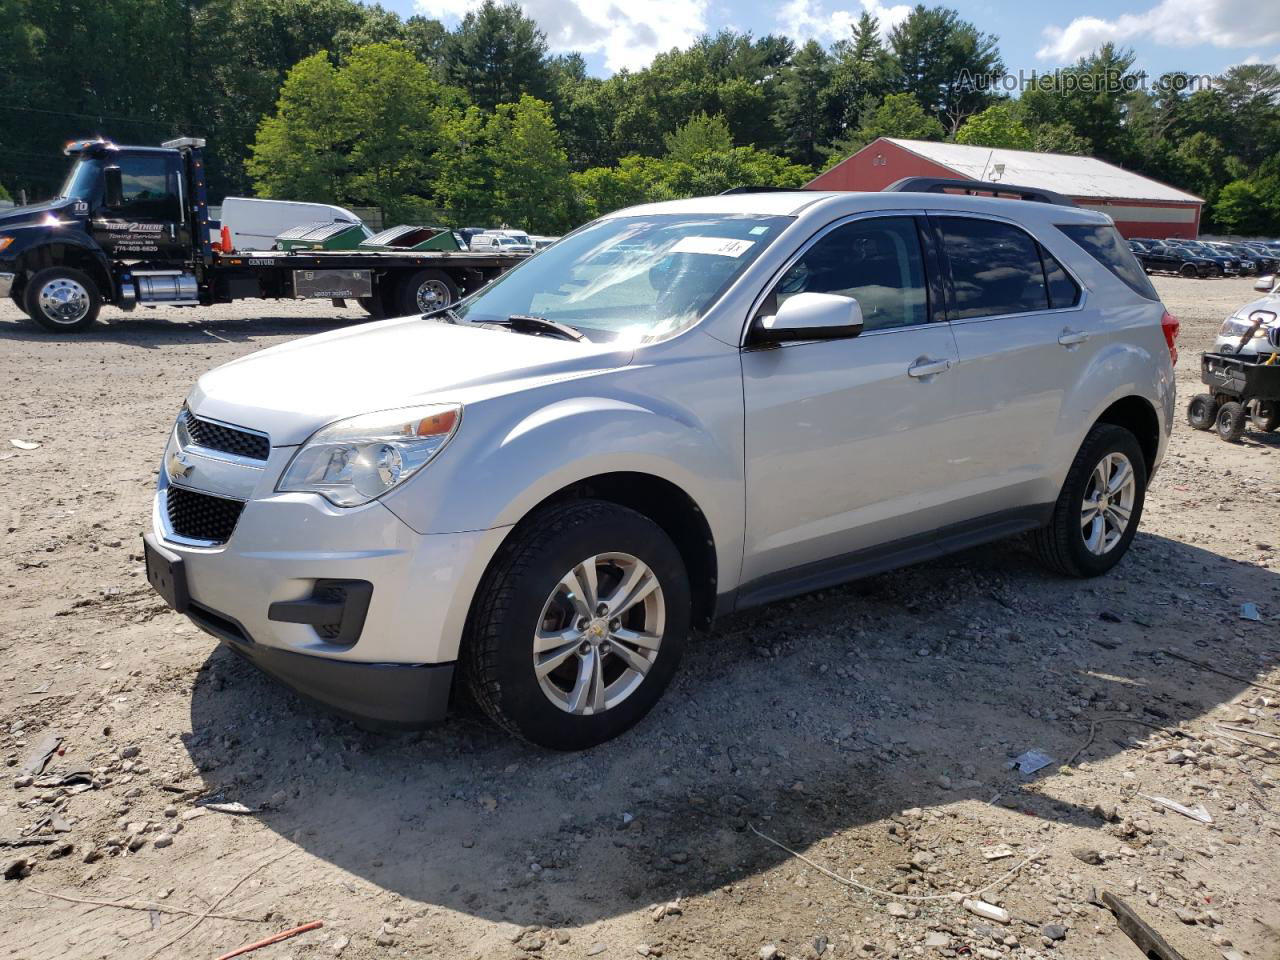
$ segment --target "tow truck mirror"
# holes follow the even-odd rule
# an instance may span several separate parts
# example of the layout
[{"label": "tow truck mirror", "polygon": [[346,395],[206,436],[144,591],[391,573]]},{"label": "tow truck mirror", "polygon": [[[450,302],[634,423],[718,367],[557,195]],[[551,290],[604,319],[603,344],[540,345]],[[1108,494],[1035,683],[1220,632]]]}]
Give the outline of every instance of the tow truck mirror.
[{"label": "tow truck mirror", "polygon": [[104,168],[105,206],[109,209],[118,209],[124,206],[124,202],[121,169],[117,166],[113,165]]}]

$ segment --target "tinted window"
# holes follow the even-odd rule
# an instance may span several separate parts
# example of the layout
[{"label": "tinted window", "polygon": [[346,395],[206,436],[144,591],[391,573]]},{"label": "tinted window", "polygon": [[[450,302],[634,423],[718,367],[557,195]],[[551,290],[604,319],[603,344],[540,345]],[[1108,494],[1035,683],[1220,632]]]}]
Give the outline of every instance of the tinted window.
[{"label": "tinted window", "polygon": [[928,307],[920,240],[914,219],[907,217],[886,217],[854,221],[837,228],[815,243],[782,277],[764,308],[764,313],[771,313],[790,296],[804,292],[835,294],[858,299],[866,330],[900,327],[926,323],[928,318]]},{"label": "tinted window", "polygon": [[1079,301],[1080,288],[1055,258],[1041,246],[1040,251],[1048,288],[1050,307],[1056,309],[1073,306]]},{"label": "tinted window", "polygon": [[176,174],[165,155],[125,155],[119,159],[124,206],[113,215],[126,219],[179,221]]},{"label": "tinted window", "polygon": [[941,216],[938,220],[942,235],[944,249],[949,260],[956,300],[957,315],[960,319],[1027,312],[1048,309],[1049,301],[1044,272],[1036,242],[1023,231],[1010,225],[993,221]]},{"label": "tinted window", "polygon": [[1061,231],[1111,272],[1137,294],[1149,300],[1158,301],[1159,297],[1139,263],[1124,243],[1115,227],[1109,225],[1067,224],[1057,226]]}]

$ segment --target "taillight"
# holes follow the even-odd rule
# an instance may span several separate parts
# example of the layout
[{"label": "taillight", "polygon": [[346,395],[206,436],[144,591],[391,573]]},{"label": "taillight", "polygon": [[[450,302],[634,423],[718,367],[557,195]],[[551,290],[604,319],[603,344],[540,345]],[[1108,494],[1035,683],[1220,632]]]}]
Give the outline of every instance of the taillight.
[{"label": "taillight", "polygon": [[1180,330],[1180,322],[1166,310],[1161,317],[1161,326],[1170,354],[1172,364],[1176,365],[1178,358],[1176,343]]}]

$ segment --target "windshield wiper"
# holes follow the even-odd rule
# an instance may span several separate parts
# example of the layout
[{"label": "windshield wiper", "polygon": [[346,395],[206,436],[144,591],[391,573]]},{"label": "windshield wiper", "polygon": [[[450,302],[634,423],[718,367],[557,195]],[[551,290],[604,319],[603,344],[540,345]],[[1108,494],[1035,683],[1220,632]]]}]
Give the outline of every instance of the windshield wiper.
[{"label": "windshield wiper", "polygon": [[582,332],[571,326],[542,317],[530,315],[513,314],[504,320],[500,319],[491,319],[480,322],[503,326],[508,326],[515,330],[526,332],[549,332],[574,341],[586,341],[586,337]]}]

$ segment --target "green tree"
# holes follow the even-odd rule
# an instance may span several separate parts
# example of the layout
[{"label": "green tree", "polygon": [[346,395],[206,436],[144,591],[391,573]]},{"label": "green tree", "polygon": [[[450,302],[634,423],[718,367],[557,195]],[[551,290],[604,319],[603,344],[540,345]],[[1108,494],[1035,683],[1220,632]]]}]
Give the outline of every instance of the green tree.
[{"label": "green tree", "polygon": [[450,117],[443,124],[434,193],[437,203],[446,212],[448,221],[454,226],[487,225],[496,222],[494,198],[494,169],[490,157],[490,114],[472,105]]},{"label": "green tree", "polygon": [[1133,51],[1118,48],[1108,42],[1089,56],[1080,58],[1075,65],[1057,74],[1046,74],[1020,96],[1020,100],[1027,112],[1029,126],[1038,127],[1045,124],[1065,124],[1078,136],[1087,141],[1093,154],[1111,162],[1123,163],[1128,153],[1125,119],[1128,103],[1124,91],[1138,89],[1141,78],[1132,70],[1135,60]]},{"label": "green tree", "polygon": [[972,23],[961,19],[957,11],[948,8],[917,5],[905,19],[889,32],[889,46],[896,60],[897,89],[912,95],[927,112],[946,125],[947,132],[954,134],[966,117],[983,109],[993,101],[990,84],[1005,74],[996,36],[980,32]]},{"label": "green tree", "polygon": [[818,160],[820,145],[828,143],[842,118],[833,87],[833,60],[815,40],[809,40],[794,56],[779,85],[774,118],[791,158],[811,165]]},{"label": "green tree", "polygon": [[1033,149],[1038,152],[1054,153],[1081,156],[1089,155],[1090,145],[1088,140],[1078,135],[1069,124],[1042,124],[1034,128],[1034,142]]},{"label": "green tree", "polygon": [[956,133],[955,140],[961,144],[1023,150],[1030,150],[1035,148],[1035,135],[1021,121],[1020,112],[1014,103],[996,103],[983,111],[970,117]]},{"label": "green tree", "polygon": [[337,150],[345,141],[336,110],[338,95],[337,71],[324,50],[302,60],[288,73],[282,86],[274,115],[264,118],[260,125],[246,166],[259,195],[269,198],[336,202],[342,194],[341,178],[345,164]]},{"label": "green tree", "polygon": [[472,101],[483,108],[492,109],[501,103],[516,103],[525,92],[543,99],[548,95],[551,83],[547,58],[546,34],[513,2],[500,5],[493,0],[485,0],[481,7],[468,13],[445,44],[446,70],[449,81],[466,91]]},{"label": "green tree", "polygon": [[534,232],[559,232],[568,225],[568,205],[571,193],[568,161],[553,120],[550,104],[525,94],[516,104],[500,104],[491,119],[488,137],[493,174],[494,208],[501,220]]},{"label": "green tree", "polygon": [[1212,220],[1224,231],[1232,234],[1255,235],[1265,232],[1273,225],[1264,206],[1264,198],[1255,183],[1246,179],[1237,179],[1223,186],[1212,208]]},{"label": "green tree", "polygon": [[940,121],[926,112],[912,95],[905,93],[887,95],[879,106],[869,113],[861,127],[849,137],[837,141],[827,150],[828,166],[833,165],[880,137],[925,140],[940,140],[945,137],[945,131]]},{"label": "green tree", "polygon": [[7,201],[11,201],[12,197],[8,191],[4,186],[3,183],[0,183],[0,200]]},{"label": "green tree", "polygon": [[837,115],[833,136],[847,135],[849,131],[857,129],[864,115],[874,109],[891,89],[896,72],[896,63],[885,48],[879,36],[879,20],[865,11],[852,29],[851,37],[839,41],[832,46],[831,97]]},{"label": "green tree", "polygon": [[727,152],[733,148],[732,134],[723,116],[718,114],[712,117],[700,112],[663,138],[667,158],[674,161],[694,163],[700,155],[709,152]]}]

